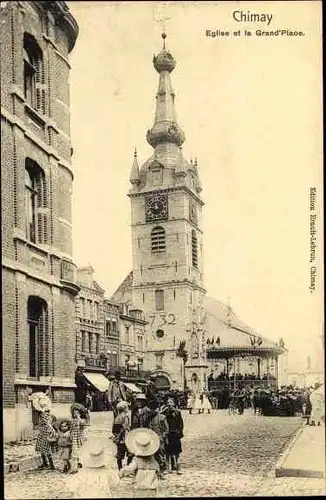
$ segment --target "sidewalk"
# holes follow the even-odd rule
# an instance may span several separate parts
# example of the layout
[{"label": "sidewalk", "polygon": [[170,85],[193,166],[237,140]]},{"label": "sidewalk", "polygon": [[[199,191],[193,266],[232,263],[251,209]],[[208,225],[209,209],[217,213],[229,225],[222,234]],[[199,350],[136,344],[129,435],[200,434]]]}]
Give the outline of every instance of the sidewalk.
[{"label": "sidewalk", "polygon": [[281,457],[276,466],[275,473],[276,477],[295,477],[318,478],[325,477],[325,426],[303,426],[298,432]]}]

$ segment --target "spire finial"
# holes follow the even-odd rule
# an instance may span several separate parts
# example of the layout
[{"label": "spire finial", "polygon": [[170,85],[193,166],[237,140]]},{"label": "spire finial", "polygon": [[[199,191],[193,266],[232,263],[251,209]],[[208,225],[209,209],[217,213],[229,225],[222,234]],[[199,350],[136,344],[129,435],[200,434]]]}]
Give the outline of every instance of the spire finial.
[{"label": "spire finial", "polygon": [[161,34],[163,41],[163,50],[167,49],[166,48],[165,44],[165,40],[167,37],[167,36],[164,30],[163,29],[162,36]]},{"label": "spire finial", "polygon": [[134,158],[137,158],[137,149],[135,146],[134,151]]},{"label": "spire finial", "polygon": [[198,166],[197,157],[195,157],[195,163],[194,163],[196,167]]}]

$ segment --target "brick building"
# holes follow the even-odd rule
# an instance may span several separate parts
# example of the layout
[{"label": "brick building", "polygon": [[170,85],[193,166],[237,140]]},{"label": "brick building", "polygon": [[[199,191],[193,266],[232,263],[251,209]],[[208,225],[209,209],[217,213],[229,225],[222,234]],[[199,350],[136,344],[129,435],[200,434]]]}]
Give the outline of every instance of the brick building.
[{"label": "brick building", "polygon": [[72,180],[69,102],[69,54],[73,48],[78,34],[78,27],[64,1],[1,2],[0,10],[1,32],[1,127],[2,143],[1,154],[2,196],[3,349],[3,395],[5,440],[18,439],[31,431],[31,411],[25,396],[27,387],[35,392],[50,387],[56,415],[66,411],[74,396],[75,334],[74,299],[78,289],[76,282],[76,267],[72,261],[71,212],[71,198]]}]

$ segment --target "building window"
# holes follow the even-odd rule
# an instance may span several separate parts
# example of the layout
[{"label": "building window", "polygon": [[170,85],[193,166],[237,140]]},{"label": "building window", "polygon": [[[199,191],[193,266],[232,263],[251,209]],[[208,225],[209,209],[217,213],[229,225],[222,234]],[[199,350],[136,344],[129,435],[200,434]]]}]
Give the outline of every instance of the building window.
[{"label": "building window", "polygon": [[44,171],[35,162],[28,158],[25,161],[25,200],[26,222],[26,233],[27,237],[31,242],[38,243],[46,243],[48,235],[47,220],[47,214],[45,210],[47,206],[46,183]]},{"label": "building window", "polygon": [[86,351],[86,334],[83,330],[81,333],[81,350],[84,354]]},{"label": "building window", "polygon": [[116,320],[112,320],[112,333],[116,333],[117,331],[117,324]]},{"label": "building window", "polygon": [[198,268],[198,247],[197,236],[195,230],[192,230],[191,245],[192,243],[192,266],[196,268]]},{"label": "building window", "polygon": [[125,344],[128,344],[129,346],[130,340],[130,326],[126,326],[125,329]]},{"label": "building window", "polygon": [[125,366],[128,367],[129,365],[130,360],[130,356],[131,355],[127,354],[125,356]]},{"label": "building window", "polygon": [[163,359],[164,353],[155,353],[156,363],[156,368],[161,369],[162,369],[163,361]]},{"label": "building window", "polygon": [[40,87],[44,82],[45,78],[42,52],[38,44],[33,36],[25,32],[24,37],[23,58],[24,56],[24,95],[27,103],[36,110],[44,114],[45,110],[45,97],[44,90]]},{"label": "building window", "polygon": [[164,330],[160,329],[159,328],[156,332],[157,339],[158,338],[160,339],[164,337]]},{"label": "building window", "polygon": [[162,290],[156,290],[155,293],[155,306],[157,311],[161,311],[164,310],[164,291]]},{"label": "building window", "polygon": [[89,354],[92,354],[92,333],[88,333],[88,350]]},{"label": "building window", "polygon": [[95,301],[94,304],[94,314],[95,320],[98,320],[99,316],[99,306],[98,302]]},{"label": "building window", "polygon": [[46,302],[40,298],[35,296],[29,296],[27,304],[28,332],[29,336],[28,340],[29,356],[29,376],[36,378],[49,375],[49,335],[48,314],[48,310]]},{"label": "building window", "polygon": [[143,338],[140,334],[137,338],[138,342],[138,350],[142,352],[143,350]]},{"label": "building window", "polygon": [[79,298],[80,310],[80,317],[84,317],[85,312],[84,308],[85,310],[84,300],[83,298]]},{"label": "building window", "polygon": [[111,324],[110,320],[107,320],[105,324],[105,331],[107,336],[109,336],[111,332]]},{"label": "building window", "polygon": [[141,371],[143,371],[143,360],[142,358],[138,358],[138,369],[139,373]]},{"label": "building window", "polygon": [[117,354],[114,350],[111,355],[111,366],[113,367],[117,367],[118,365],[118,359]]},{"label": "building window", "polygon": [[96,354],[98,354],[100,350],[100,336],[99,334],[95,334],[95,341],[96,339],[95,350]]},{"label": "building window", "polygon": [[151,249],[152,253],[156,253],[160,252],[165,251],[166,247],[166,239],[165,232],[164,228],[160,227],[156,227],[152,230],[151,235]]},{"label": "building window", "polygon": [[91,300],[87,300],[87,308],[88,314],[87,314],[89,319],[93,318],[92,302]]}]

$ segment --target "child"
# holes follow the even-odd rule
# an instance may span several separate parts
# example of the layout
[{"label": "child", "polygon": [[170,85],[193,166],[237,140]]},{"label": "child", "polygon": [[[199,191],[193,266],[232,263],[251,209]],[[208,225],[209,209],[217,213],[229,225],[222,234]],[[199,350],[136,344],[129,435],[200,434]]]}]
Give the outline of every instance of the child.
[{"label": "child", "polygon": [[67,420],[63,420],[59,423],[58,430],[58,442],[57,440],[58,449],[57,456],[63,460],[63,473],[68,472],[71,468],[70,462],[72,446],[71,432],[71,422]]},{"label": "child", "polygon": [[117,452],[116,456],[118,469],[120,470],[122,467],[122,462],[126,455],[127,457],[127,449],[125,443],[125,438],[130,429],[130,420],[128,412],[128,404],[124,401],[120,401],[116,406],[117,415],[114,419],[112,429],[113,439],[117,447]]},{"label": "child", "polygon": [[77,403],[73,403],[70,409],[72,417],[71,428],[71,438],[72,442],[71,455],[71,470],[68,472],[71,474],[77,474],[79,468],[83,467],[79,460],[79,453],[80,449],[84,442],[84,430],[86,423],[86,419],[87,411],[82,405]]},{"label": "child", "polygon": [[160,445],[159,449],[155,455],[155,458],[159,465],[160,471],[159,478],[164,480],[164,474],[167,473],[166,452],[167,437],[168,435],[169,429],[167,421],[165,415],[160,412],[159,403],[155,398],[149,404],[151,411],[145,423],[147,427],[155,432],[159,436],[160,440]]},{"label": "child", "polygon": [[157,494],[159,466],[154,457],[160,446],[160,441],[158,435],[150,429],[144,428],[138,428],[129,432],[126,438],[126,446],[129,452],[134,455],[134,457],[130,464],[119,470],[119,477],[121,478],[135,473],[134,484],[134,497],[138,498],[155,497]]},{"label": "child", "polygon": [[71,489],[75,499],[84,498],[88,499],[93,498],[111,498],[112,496],[110,489],[110,472],[107,467],[108,461],[108,454],[105,452],[102,440],[96,437],[90,437],[87,442],[84,443],[80,450],[80,457],[82,461],[83,467],[74,481],[70,477],[69,484],[67,481],[67,486]]},{"label": "child", "polygon": [[166,451],[168,460],[168,464],[171,460],[171,472],[175,470],[177,474],[181,474],[179,460],[179,456],[182,450],[181,440],[183,436],[183,426],[184,426],[182,417],[180,409],[175,408],[175,404],[173,399],[169,398],[167,402],[167,408],[165,414],[168,426],[169,431],[168,431]]},{"label": "child", "polygon": [[41,454],[42,463],[39,469],[47,469],[49,468],[53,470],[55,469],[53,462],[52,451],[52,443],[56,436],[56,432],[51,422],[51,413],[50,415],[51,402],[49,398],[44,394],[40,394],[40,396],[36,397],[31,401],[34,407],[39,413],[39,425],[38,423],[39,431],[36,443],[36,452]]}]

